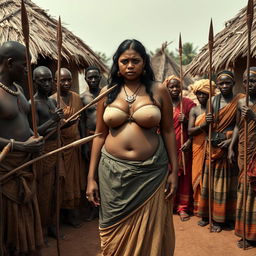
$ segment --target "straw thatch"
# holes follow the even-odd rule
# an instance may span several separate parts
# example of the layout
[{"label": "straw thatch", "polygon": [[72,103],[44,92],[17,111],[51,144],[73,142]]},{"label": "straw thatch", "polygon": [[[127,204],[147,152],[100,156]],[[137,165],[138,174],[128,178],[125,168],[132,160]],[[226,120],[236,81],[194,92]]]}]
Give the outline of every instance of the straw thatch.
[{"label": "straw thatch", "polygon": [[[241,59],[246,57],[247,51],[247,33],[246,12],[247,8],[245,7],[232,19],[226,22],[225,28],[214,37],[213,64],[213,70],[218,71],[222,69],[234,69],[235,64],[241,65]],[[193,75],[199,75],[206,74],[209,69],[209,58],[208,45],[206,45],[199,51],[201,52],[197,55],[189,66],[188,71]],[[254,16],[254,20],[252,28],[252,38],[251,42],[252,50],[252,57],[255,58],[256,56],[256,16]],[[256,8],[256,1],[254,1],[254,11]],[[245,63],[243,60],[243,66]],[[245,66],[242,68],[245,69]]]},{"label": "straw thatch", "polygon": [[[156,53],[151,59],[151,63],[155,76],[156,80],[162,82],[169,76],[171,75],[180,76],[180,68],[178,64],[171,57],[166,51],[167,43],[163,43],[162,47]],[[191,75],[186,75],[184,78],[183,84],[184,88],[187,88],[193,81],[190,76]]]},{"label": "straw thatch", "polygon": [[[56,61],[57,59],[57,46],[56,42],[57,26],[57,21],[48,15],[46,11],[40,8],[31,1],[29,0],[25,1],[30,27],[30,50],[32,57],[32,63],[35,65],[40,57],[47,58]],[[62,55],[67,63],[71,63],[76,66],[78,70],[79,70],[90,65],[98,66],[103,72],[108,71],[106,67],[96,54],[79,38],[63,26],[63,44]],[[13,40],[23,43],[23,38],[21,24],[21,11],[20,13],[21,4],[21,0],[0,0],[0,32],[1,36],[0,40],[0,44],[6,41]]]}]

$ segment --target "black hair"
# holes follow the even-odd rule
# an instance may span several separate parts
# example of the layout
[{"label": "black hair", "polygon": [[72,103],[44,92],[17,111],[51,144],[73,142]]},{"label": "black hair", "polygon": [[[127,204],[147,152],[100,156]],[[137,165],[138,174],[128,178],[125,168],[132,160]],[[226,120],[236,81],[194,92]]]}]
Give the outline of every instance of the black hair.
[{"label": "black hair", "polygon": [[150,97],[153,102],[154,102],[153,94],[151,90],[151,87],[155,79],[154,73],[151,67],[150,62],[150,58],[146,51],[146,50],[142,43],[137,40],[133,39],[127,39],[120,44],[117,50],[113,56],[113,63],[110,72],[108,80],[108,88],[109,88],[117,84],[117,87],[108,95],[106,103],[109,104],[113,102],[114,101],[121,90],[123,83],[124,85],[124,80],[122,76],[118,75],[119,68],[118,65],[118,60],[121,55],[128,49],[132,49],[138,53],[142,58],[144,62],[144,71],[142,75],[141,76],[141,83],[144,84],[147,93]]},{"label": "black hair", "polygon": [[88,71],[92,70],[96,70],[100,73],[98,74],[101,74],[101,71],[98,67],[94,66],[90,66],[86,68],[84,72],[85,77],[86,76],[88,72]]}]

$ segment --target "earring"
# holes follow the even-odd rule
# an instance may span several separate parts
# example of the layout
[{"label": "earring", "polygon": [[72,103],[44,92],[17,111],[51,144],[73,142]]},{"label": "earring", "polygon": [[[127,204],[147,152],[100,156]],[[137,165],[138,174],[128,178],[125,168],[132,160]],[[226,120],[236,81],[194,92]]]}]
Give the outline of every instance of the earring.
[{"label": "earring", "polygon": [[121,77],[120,71],[117,72],[118,77]]}]

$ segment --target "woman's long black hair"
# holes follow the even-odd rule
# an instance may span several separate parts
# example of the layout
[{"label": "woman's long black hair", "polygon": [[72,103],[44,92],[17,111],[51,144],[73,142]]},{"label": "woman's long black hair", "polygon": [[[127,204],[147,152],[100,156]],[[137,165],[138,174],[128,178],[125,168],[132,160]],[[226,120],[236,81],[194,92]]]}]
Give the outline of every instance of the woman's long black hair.
[{"label": "woman's long black hair", "polygon": [[119,46],[113,57],[113,63],[110,72],[108,80],[108,88],[109,88],[117,84],[118,86],[110,93],[108,95],[106,103],[109,104],[113,102],[114,101],[121,90],[123,83],[124,85],[124,81],[123,77],[118,75],[119,68],[118,65],[118,60],[119,58],[126,50],[131,49],[137,52],[142,58],[144,62],[144,70],[141,76],[141,83],[145,86],[146,90],[146,91],[149,95],[152,101],[154,101],[153,94],[151,90],[152,85],[155,80],[154,74],[150,64],[150,58],[146,51],[145,47],[138,40],[132,39],[131,40],[127,39],[127,40],[123,41]]}]

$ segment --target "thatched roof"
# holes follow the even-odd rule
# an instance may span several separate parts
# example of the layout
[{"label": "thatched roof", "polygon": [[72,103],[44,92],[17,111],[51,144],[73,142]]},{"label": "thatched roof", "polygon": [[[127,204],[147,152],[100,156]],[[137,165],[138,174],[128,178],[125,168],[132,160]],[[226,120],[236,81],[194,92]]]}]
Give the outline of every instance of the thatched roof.
[{"label": "thatched roof", "polygon": [[[47,57],[54,60],[57,60],[57,46],[56,42],[57,24],[57,20],[49,16],[46,11],[40,8],[31,1],[27,0],[25,1],[30,27],[30,50],[32,57],[32,63],[36,64],[37,61],[40,55],[45,58]],[[79,70],[90,65],[95,65],[102,69],[102,71],[107,71],[106,67],[96,54],[79,38],[63,26],[62,30],[63,32],[63,47],[62,54],[68,63],[74,63]],[[17,41],[23,43],[23,38],[21,24],[21,11],[20,13],[21,4],[21,0],[0,0],[0,44],[6,41],[11,40]]]},{"label": "thatched roof", "polygon": [[[166,51],[167,43],[162,44],[162,48],[158,50],[154,56],[153,55],[151,59],[151,63],[155,76],[156,80],[162,82],[169,76],[171,75],[180,76],[180,69],[178,64],[171,57]],[[186,89],[189,85],[193,83],[193,81],[189,75],[184,76],[184,86]]]},{"label": "thatched roof", "polygon": [[[246,15],[247,7],[245,7],[232,19],[226,22],[225,28],[214,37],[213,63],[213,67],[214,71],[219,71],[217,70],[232,68],[236,60],[241,57],[245,57],[247,53],[247,30]],[[199,75],[206,74],[209,69],[209,58],[208,45],[205,45],[200,51],[189,66],[188,71],[193,75]],[[252,56],[256,58],[256,16],[254,16],[254,20],[252,28]],[[254,1],[254,11],[256,8],[256,1]]]}]

